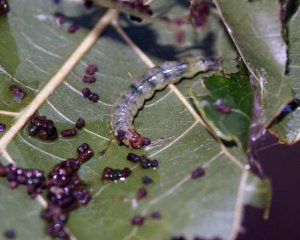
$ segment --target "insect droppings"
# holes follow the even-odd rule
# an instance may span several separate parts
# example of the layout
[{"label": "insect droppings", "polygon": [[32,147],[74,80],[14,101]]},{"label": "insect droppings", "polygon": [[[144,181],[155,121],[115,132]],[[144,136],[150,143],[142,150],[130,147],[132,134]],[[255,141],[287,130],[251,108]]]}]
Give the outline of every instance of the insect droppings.
[{"label": "insect droppings", "polygon": [[61,132],[61,136],[64,137],[73,137],[77,135],[77,131],[76,128],[73,128],[71,129],[62,130]]},{"label": "insect droppings", "polygon": [[11,85],[10,85],[9,89],[11,94],[17,98],[18,99],[22,100],[26,95],[26,93],[18,86],[13,84]]},{"label": "insect droppings", "polygon": [[30,118],[28,131],[30,136],[35,136],[37,135],[40,139],[45,140],[54,140],[58,138],[58,135],[56,127],[54,125],[53,121],[46,118],[48,117],[45,116],[34,116]]},{"label": "insect droppings", "polygon": [[82,79],[83,82],[86,83],[93,83],[97,80],[96,79],[93,75],[84,75],[84,77]]},{"label": "insect droppings", "polygon": [[88,99],[93,102],[95,103],[96,102],[99,100],[99,95],[95,93],[92,92],[89,96]]},{"label": "insect droppings", "polygon": [[95,103],[96,102],[99,100],[99,95],[97,93],[93,93],[89,88],[84,88],[83,87],[82,92],[84,98],[88,98],[91,101]]},{"label": "insect droppings", "polygon": [[83,4],[86,9],[91,9],[93,7],[94,3],[92,0],[84,0]]},{"label": "insect droppings", "polygon": [[140,159],[140,166],[145,169],[151,168],[155,168],[154,169],[158,167],[159,166],[159,162],[155,159],[153,160],[149,159],[145,156],[142,156]]},{"label": "insect droppings", "polygon": [[145,221],[145,218],[141,216],[134,216],[131,220],[132,225],[143,225]]},{"label": "insect droppings", "polygon": [[7,0],[0,0],[0,15],[3,15],[8,13],[10,9]]},{"label": "insect droppings", "polygon": [[138,189],[136,196],[138,200],[140,200],[146,197],[148,193],[147,189],[143,187],[142,187]]},{"label": "insect droppings", "polygon": [[14,230],[10,229],[11,230],[6,230],[3,235],[5,238],[10,239],[14,239],[16,236],[16,232]]},{"label": "insect droppings", "polygon": [[138,163],[139,162],[141,157],[133,153],[128,153],[127,157],[127,161],[128,160],[134,163]]},{"label": "insect droppings", "polygon": [[145,185],[149,185],[153,183],[153,181],[150,177],[146,176],[144,176],[142,177],[142,181]]},{"label": "insect droppings", "polygon": [[127,91],[123,92],[120,97],[116,102],[114,106],[114,110],[112,117],[111,126],[117,140],[122,144],[134,149],[140,148],[150,144],[150,140],[140,135],[134,128],[132,124],[133,120],[139,109],[143,106],[145,101],[153,96],[156,90],[162,89],[171,83],[175,83],[179,81],[183,78],[190,78],[200,72],[221,69],[220,59],[216,58],[212,58],[190,57],[191,58],[186,58],[179,61],[167,62],[163,63],[161,66],[157,66],[147,71],[143,76],[132,83]]},{"label": "insect droppings", "polygon": [[82,91],[83,96],[86,98],[88,98],[92,92],[91,91],[89,88],[83,88]]},{"label": "insect droppings", "polygon": [[72,23],[68,28],[68,32],[70,33],[74,33],[79,29],[79,25],[76,23]]},{"label": "insect droppings", "polygon": [[6,125],[4,123],[0,123],[0,132],[4,132],[6,128]]},{"label": "insect droppings", "polygon": [[161,213],[158,211],[153,211],[151,214],[151,218],[156,219],[160,219],[161,217]]},{"label": "insect droppings", "polygon": [[205,169],[201,167],[198,167],[191,172],[191,177],[192,179],[196,179],[201,177],[205,175]]},{"label": "insect droppings", "polygon": [[86,74],[91,75],[95,74],[98,70],[98,69],[97,65],[93,64],[89,64],[87,68],[86,69]]},{"label": "insect droppings", "polygon": [[66,17],[63,13],[57,12],[54,14],[55,20],[57,25],[60,26],[65,23]]},{"label": "insect droppings", "polygon": [[94,152],[87,143],[84,143],[77,148],[78,155],[78,159],[83,163],[87,161],[94,156]]},{"label": "insect droppings", "polygon": [[172,236],[171,239],[172,240],[186,240],[186,238],[184,236],[180,235],[174,235],[176,236]]},{"label": "insect droppings", "polygon": [[131,174],[131,170],[128,168],[124,168],[123,170],[115,169],[108,167],[106,167],[103,171],[102,176],[102,180],[108,180],[112,181],[117,182],[118,180],[123,181]]},{"label": "insect droppings", "polygon": [[232,111],[231,107],[223,103],[221,99],[219,99],[215,102],[215,106],[216,110],[217,110],[223,113],[228,114],[232,112]]},{"label": "insect droppings", "polygon": [[85,119],[81,118],[77,118],[79,119],[76,121],[75,127],[78,129],[82,129],[85,125]]}]

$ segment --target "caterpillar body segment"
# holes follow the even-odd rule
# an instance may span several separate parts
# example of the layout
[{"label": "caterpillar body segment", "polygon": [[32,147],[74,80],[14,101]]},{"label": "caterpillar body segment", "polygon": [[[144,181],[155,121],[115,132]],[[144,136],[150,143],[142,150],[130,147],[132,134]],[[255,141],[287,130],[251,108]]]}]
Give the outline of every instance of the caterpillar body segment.
[{"label": "caterpillar body segment", "polygon": [[178,61],[171,61],[163,63],[161,66],[157,66],[148,70],[142,77],[134,81],[133,82],[126,91],[124,91],[116,102],[113,109],[111,125],[113,132],[120,144],[123,144],[131,148],[140,148],[150,144],[150,139],[141,136],[134,128],[132,124],[133,120],[139,109],[143,106],[145,101],[153,96],[156,90],[162,89],[171,83],[175,83],[179,81],[183,78],[190,78],[200,72],[205,72],[211,70],[221,69],[221,60],[217,58],[188,57]]}]

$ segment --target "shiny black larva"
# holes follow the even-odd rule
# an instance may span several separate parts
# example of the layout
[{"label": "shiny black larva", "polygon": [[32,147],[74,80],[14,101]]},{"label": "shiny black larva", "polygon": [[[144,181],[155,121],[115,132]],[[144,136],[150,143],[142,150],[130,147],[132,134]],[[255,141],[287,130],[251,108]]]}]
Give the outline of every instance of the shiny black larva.
[{"label": "shiny black larva", "polygon": [[122,93],[120,97],[115,103],[112,115],[111,127],[116,137],[120,144],[123,144],[131,148],[140,148],[150,144],[150,139],[141,136],[134,128],[132,124],[134,117],[138,111],[144,104],[144,101],[152,97],[156,90],[162,89],[169,84],[178,82],[183,78],[190,78],[200,72],[205,72],[211,70],[217,70],[221,68],[221,62],[219,58],[188,57],[178,61],[172,61],[163,63],[161,66],[157,66],[149,70],[140,78],[134,81],[126,91]]}]

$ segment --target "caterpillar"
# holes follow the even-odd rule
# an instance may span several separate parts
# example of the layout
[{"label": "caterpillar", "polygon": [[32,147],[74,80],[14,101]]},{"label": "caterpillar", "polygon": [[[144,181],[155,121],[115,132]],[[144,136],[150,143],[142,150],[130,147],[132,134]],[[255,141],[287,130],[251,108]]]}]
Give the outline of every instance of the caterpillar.
[{"label": "caterpillar", "polygon": [[218,58],[188,57],[178,61],[168,61],[159,66],[154,67],[148,70],[142,77],[137,79],[129,86],[128,90],[124,91],[114,105],[111,122],[111,127],[118,142],[134,149],[140,148],[148,145],[151,143],[149,139],[142,136],[133,128],[133,120],[139,109],[143,106],[145,101],[153,96],[155,91],[162,89],[169,84],[178,82],[183,78],[190,78],[200,72],[205,72],[211,70],[217,70],[221,68],[221,60]]}]

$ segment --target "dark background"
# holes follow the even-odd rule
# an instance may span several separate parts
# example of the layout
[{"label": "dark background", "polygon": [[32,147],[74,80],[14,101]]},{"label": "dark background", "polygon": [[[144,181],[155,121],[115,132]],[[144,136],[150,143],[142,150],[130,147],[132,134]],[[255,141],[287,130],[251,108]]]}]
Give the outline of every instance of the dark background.
[{"label": "dark background", "polygon": [[263,211],[249,206],[245,206],[245,216],[243,226],[245,226],[245,232],[240,234],[237,239],[240,240],[295,240],[300,239],[300,166],[300,142],[290,146],[277,143],[277,139],[269,134],[267,134],[260,139],[256,151],[257,157],[263,168],[265,175],[271,179],[272,185],[273,197],[271,206],[269,220],[262,220]]}]

